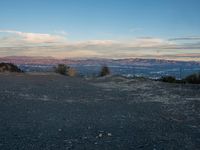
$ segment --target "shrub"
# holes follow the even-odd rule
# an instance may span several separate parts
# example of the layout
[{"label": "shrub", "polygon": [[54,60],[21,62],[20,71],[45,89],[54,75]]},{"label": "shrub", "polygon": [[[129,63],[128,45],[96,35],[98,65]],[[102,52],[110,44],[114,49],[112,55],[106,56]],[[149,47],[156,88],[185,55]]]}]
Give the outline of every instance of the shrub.
[{"label": "shrub", "polygon": [[196,84],[200,84],[200,73],[195,73],[197,74],[193,74],[188,76],[184,79],[186,83]]},{"label": "shrub", "polygon": [[165,82],[172,83],[176,83],[177,81],[175,77],[171,76],[165,76],[161,78],[160,81]]},{"label": "shrub", "polygon": [[70,67],[67,69],[67,76],[73,77],[77,75],[77,74],[76,70]]},{"label": "shrub", "polygon": [[11,63],[0,63],[0,72],[17,72],[19,73],[24,72],[20,69],[15,65]]},{"label": "shrub", "polygon": [[67,74],[67,70],[69,67],[64,64],[57,64],[59,65],[55,68],[55,72],[60,74],[65,75]]},{"label": "shrub", "polygon": [[76,76],[77,72],[76,74],[76,70],[70,67],[65,65],[66,64],[60,64],[55,68],[55,72],[60,74],[65,75],[72,77]]},{"label": "shrub", "polygon": [[107,66],[103,66],[101,69],[100,75],[101,77],[105,76],[110,75],[110,71],[108,67]]}]

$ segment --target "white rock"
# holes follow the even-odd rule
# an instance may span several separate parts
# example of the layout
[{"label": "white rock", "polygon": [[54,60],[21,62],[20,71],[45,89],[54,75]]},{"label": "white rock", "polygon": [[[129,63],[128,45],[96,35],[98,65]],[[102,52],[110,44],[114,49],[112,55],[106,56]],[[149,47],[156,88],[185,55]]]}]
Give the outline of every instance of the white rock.
[{"label": "white rock", "polygon": [[103,135],[101,132],[99,135],[100,139]]},{"label": "white rock", "polygon": [[106,134],[109,136],[112,136],[112,134],[110,133]]},{"label": "white rock", "polygon": [[59,132],[63,131],[61,130],[63,129],[58,129]]}]

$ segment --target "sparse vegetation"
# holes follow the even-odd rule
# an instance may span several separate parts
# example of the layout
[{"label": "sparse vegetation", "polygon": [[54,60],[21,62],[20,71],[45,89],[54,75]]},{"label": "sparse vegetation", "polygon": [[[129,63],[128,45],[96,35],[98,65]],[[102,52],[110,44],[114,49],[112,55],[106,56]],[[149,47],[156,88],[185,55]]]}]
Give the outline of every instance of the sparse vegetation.
[{"label": "sparse vegetation", "polygon": [[74,77],[78,74],[77,73],[76,70],[70,67],[67,69],[67,76]]},{"label": "sparse vegetation", "polygon": [[72,77],[76,76],[77,74],[76,70],[64,64],[60,64],[55,68],[55,72],[60,74],[65,75]]},{"label": "sparse vegetation", "polygon": [[178,83],[187,84],[185,83],[192,84],[200,84],[200,73],[196,73],[191,75],[190,75],[185,78],[181,80],[177,80],[176,78],[172,76],[168,76],[162,77],[159,81],[170,83]]},{"label": "sparse vegetation", "polygon": [[171,76],[165,76],[161,78],[160,81],[165,82],[172,83],[176,83],[177,81],[175,77]]},{"label": "sparse vegetation", "polygon": [[111,74],[110,70],[107,66],[103,66],[101,69],[100,73],[100,77],[106,76]]},{"label": "sparse vegetation", "polygon": [[57,64],[59,65],[55,68],[55,72],[60,74],[65,75],[67,74],[67,70],[69,67],[64,64]]},{"label": "sparse vegetation", "polygon": [[15,65],[11,63],[0,63],[0,72],[17,72],[19,73],[24,72],[20,69]]},{"label": "sparse vegetation", "polygon": [[200,84],[200,73],[195,73],[197,74],[193,74],[188,76],[183,80],[187,83],[194,84]]}]

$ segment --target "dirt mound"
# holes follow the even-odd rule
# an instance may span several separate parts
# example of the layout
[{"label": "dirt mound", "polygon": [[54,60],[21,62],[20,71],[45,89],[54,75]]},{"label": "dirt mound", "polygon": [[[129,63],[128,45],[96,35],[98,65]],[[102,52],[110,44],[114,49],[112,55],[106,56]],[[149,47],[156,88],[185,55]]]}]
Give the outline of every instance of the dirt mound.
[{"label": "dirt mound", "polygon": [[20,69],[15,65],[11,63],[0,63],[0,72],[24,72]]}]

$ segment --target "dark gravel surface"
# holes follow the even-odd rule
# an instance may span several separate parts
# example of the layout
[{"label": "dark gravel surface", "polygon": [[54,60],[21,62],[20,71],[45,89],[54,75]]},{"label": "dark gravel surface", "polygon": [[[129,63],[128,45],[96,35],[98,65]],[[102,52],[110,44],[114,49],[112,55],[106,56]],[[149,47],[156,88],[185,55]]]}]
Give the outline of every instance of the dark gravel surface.
[{"label": "dark gravel surface", "polygon": [[58,75],[51,74],[47,75],[19,74],[0,74],[0,150],[74,150],[127,150],[131,149],[160,150],[200,150],[200,86],[196,85],[183,85],[169,84],[151,81],[143,79],[131,80],[114,77],[103,79],[94,79],[70,78]]}]

